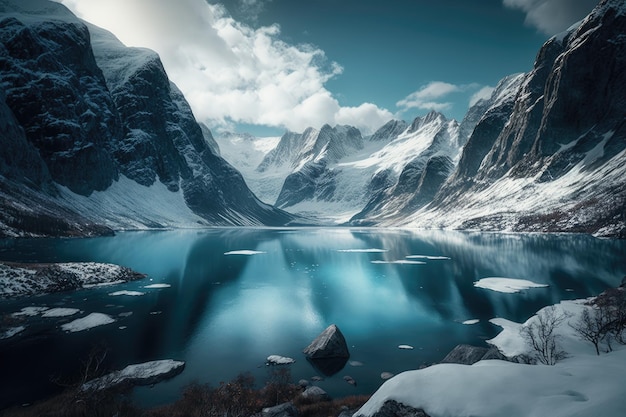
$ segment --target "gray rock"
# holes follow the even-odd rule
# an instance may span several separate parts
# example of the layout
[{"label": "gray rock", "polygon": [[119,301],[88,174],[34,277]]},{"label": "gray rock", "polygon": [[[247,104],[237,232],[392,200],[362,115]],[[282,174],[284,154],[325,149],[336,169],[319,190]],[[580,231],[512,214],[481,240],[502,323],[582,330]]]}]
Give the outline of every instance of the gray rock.
[{"label": "gray rock", "polygon": [[500,360],[509,361],[509,358],[508,358],[501,353],[497,347],[494,346],[493,345],[481,359],[482,360]]},{"label": "gray rock", "polygon": [[328,327],[307,347],[303,351],[307,358],[314,359],[341,358],[347,358],[350,356],[347,344],[345,339],[338,327],[334,323]]},{"label": "gray rock", "polygon": [[[394,400],[387,400],[376,413],[373,414],[372,417],[431,417],[422,410],[407,406]],[[355,417],[361,417],[359,414]]]},{"label": "gray rock", "polygon": [[324,401],[329,400],[330,398],[326,391],[325,391],[321,388],[317,386],[308,386],[301,395],[304,398],[308,399],[312,399]]},{"label": "gray rock", "polygon": [[482,359],[489,350],[488,348],[484,347],[478,347],[464,344],[460,344],[455,347],[440,363],[450,363],[463,364],[470,365],[475,363]]},{"label": "gray rock", "polygon": [[292,402],[288,402],[272,407],[264,408],[262,411],[262,417],[297,417],[297,410]]},{"label": "gray rock", "polygon": [[301,387],[305,388],[309,386],[310,384],[308,380],[305,379],[301,379],[298,381],[298,385]]}]

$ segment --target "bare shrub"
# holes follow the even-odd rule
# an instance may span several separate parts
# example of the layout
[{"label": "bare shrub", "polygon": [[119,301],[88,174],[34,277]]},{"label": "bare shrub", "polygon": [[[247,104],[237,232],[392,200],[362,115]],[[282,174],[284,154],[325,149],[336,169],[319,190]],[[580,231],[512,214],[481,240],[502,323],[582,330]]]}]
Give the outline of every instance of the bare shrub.
[{"label": "bare shrub", "polygon": [[532,356],[541,363],[548,365],[554,365],[560,360],[567,356],[566,352],[560,349],[558,345],[558,340],[560,337],[556,332],[557,328],[570,316],[564,313],[557,313],[556,309],[553,305],[544,309],[537,314],[537,320],[521,327],[520,332],[522,336],[532,350]]}]

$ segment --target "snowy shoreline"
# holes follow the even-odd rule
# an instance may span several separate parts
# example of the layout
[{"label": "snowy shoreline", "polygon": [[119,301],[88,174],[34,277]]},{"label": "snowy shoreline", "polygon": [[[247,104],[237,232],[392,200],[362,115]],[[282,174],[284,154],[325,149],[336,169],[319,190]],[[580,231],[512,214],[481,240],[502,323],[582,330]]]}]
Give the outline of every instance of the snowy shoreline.
[{"label": "snowy shoreline", "polygon": [[[606,292],[596,297],[580,300],[569,300],[541,309],[524,323],[517,323],[499,318],[489,320],[503,329],[497,336],[487,342],[510,360],[484,359],[470,365],[454,363],[440,363],[423,369],[404,372],[385,382],[353,416],[360,417],[387,417],[400,410],[411,415],[438,417],[467,415],[520,417],[529,415],[574,416],[602,415],[606,417],[621,417],[626,406],[626,398],[623,394],[623,379],[626,372],[626,345],[613,344],[612,348],[606,346],[598,356],[589,341],[583,341],[572,325],[580,320],[584,312],[593,310],[592,301],[597,302]],[[532,357],[535,352],[530,348],[520,329],[539,324],[539,317],[550,311],[565,319],[555,327],[559,348],[566,352],[565,358],[552,365],[519,363],[515,358]],[[623,283],[617,290],[626,301],[626,287]]]},{"label": "snowy shoreline", "polygon": [[68,291],[117,284],[144,278],[147,276],[125,267],[113,264],[89,262],[73,263],[24,263],[2,262],[0,266],[0,298],[14,298],[31,296],[49,293]]}]

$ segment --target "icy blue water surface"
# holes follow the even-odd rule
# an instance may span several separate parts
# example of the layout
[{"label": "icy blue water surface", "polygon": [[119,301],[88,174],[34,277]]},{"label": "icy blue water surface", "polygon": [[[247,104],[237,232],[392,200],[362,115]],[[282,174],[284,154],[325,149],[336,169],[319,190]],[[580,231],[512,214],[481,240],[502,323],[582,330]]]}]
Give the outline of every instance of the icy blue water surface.
[{"label": "icy blue water surface", "polygon": [[[147,406],[175,400],[183,387],[193,381],[217,384],[249,371],[261,386],[269,374],[264,359],[273,353],[297,359],[290,367],[293,381],[318,375],[325,378],[318,384],[333,396],[373,392],[382,382],[380,372],[397,373],[441,360],[449,350],[459,343],[481,344],[499,331],[487,321],[496,316],[522,322],[540,308],[564,299],[583,298],[619,284],[626,271],[626,242],[576,235],[521,235],[330,228],[326,229],[219,229],[196,231],[121,232],[113,238],[4,240],[0,242],[0,260],[47,262],[88,261],[109,262],[127,266],[148,275],[145,280],[109,287],[16,300],[0,300],[0,314],[7,315],[27,306],[70,307],[81,309],[80,315],[68,318],[29,318],[26,332],[0,343],[0,407],[34,401],[59,389],[50,378],[69,378],[95,345],[108,349],[107,366],[119,369],[128,364],[167,358],[186,360],[185,373],[165,383],[136,389],[135,400]],[[334,375],[325,375],[306,360],[301,352],[316,335],[333,322],[341,328],[350,346],[351,360]],[[530,280],[550,286],[508,294],[473,287],[474,280],[495,276]],[[64,333],[59,325],[94,312],[110,314],[117,322],[82,332]],[[111,292],[123,290],[146,292],[143,296],[110,296]],[[169,288],[143,288],[154,283],[171,284]],[[358,382],[354,387],[343,380],[348,374]],[[481,319],[477,325],[463,325],[468,319]],[[425,264],[392,262],[407,259]],[[448,258],[406,258],[412,255]],[[413,350],[398,349],[398,345],[411,345]]]}]

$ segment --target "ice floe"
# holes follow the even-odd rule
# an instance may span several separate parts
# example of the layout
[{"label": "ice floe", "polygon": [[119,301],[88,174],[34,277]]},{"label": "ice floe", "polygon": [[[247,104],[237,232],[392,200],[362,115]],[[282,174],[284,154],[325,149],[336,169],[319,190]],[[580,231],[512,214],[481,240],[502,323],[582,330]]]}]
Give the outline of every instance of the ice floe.
[{"label": "ice floe", "polygon": [[426,263],[427,262],[408,260],[389,260],[391,261],[383,260],[374,260],[370,262],[373,264],[391,264],[412,265],[425,265]]},{"label": "ice floe", "polygon": [[473,283],[475,287],[482,288],[504,293],[517,293],[524,289],[537,288],[549,287],[545,284],[541,284],[528,280],[510,278],[494,277],[487,277]]},{"label": "ice floe", "polygon": [[151,284],[143,287],[143,288],[148,289],[156,289],[169,288],[172,286],[169,284],[161,283],[157,283],[155,284]]},{"label": "ice floe", "polygon": [[101,313],[92,313],[87,316],[62,325],[61,327],[63,331],[74,332],[82,331],[103,325],[109,324],[115,322],[115,319],[114,319],[108,315]]},{"label": "ice floe", "polygon": [[398,346],[399,349],[404,350],[413,350],[414,348],[413,346],[404,344],[402,344]]},{"label": "ice floe", "polygon": [[44,306],[30,306],[22,308],[19,312],[17,312],[12,314],[12,316],[17,317],[24,316],[33,317],[39,315],[48,310],[49,310],[49,308]]},{"label": "ice floe", "polygon": [[248,256],[267,253],[263,251],[249,250],[235,250],[233,251],[225,252],[224,255],[244,255]]},{"label": "ice floe", "polygon": [[26,327],[24,326],[16,326],[18,327],[13,327],[8,329],[0,334],[0,339],[7,339],[12,337],[20,333],[26,329]]},{"label": "ice floe", "polygon": [[80,310],[79,309],[71,308],[52,308],[43,312],[42,317],[50,318],[71,316],[80,312]]},{"label": "ice floe", "polygon": [[366,249],[341,249],[337,250],[337,252],[348,253],[384,253],[389,251],[385,249],[372,248],[368,248]]},{"label": "ice floe", "polygon": [[462,322],[462,324],[467,325],[473,325],[478,323],[481,321],[478,319],[470,319]]},{"label": "ice floe", "polygon": [[438,256],[420,255],[409,255],[405,257],[408,259],[416,259],[435,260],[448,260],[452,259],[450,257],[442,256]]},{"label": "ice floe", "polygon": [[134,291],[124,290],[120,290],[122,291],[118,291],[114,292],[108,294],[111,296],[142,296],[146,294],[144,292]]}]

